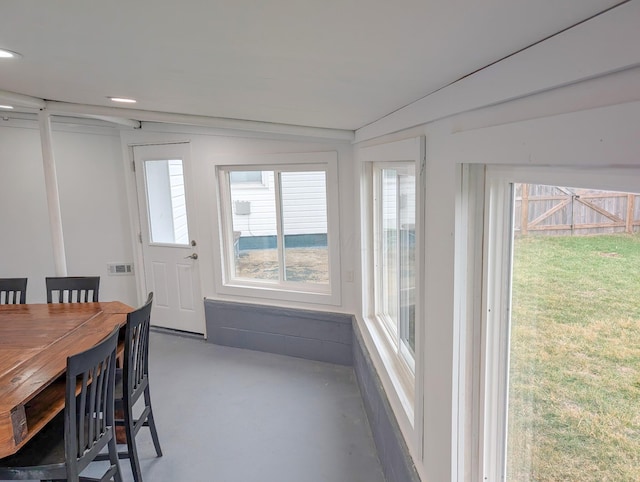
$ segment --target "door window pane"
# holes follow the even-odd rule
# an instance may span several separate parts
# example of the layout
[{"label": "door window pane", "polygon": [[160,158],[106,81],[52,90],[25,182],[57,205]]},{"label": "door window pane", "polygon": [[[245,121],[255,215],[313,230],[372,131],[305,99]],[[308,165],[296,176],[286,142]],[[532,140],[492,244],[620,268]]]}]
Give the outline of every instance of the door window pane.
[{"label": "door window pane", "polygon": [[640,397],[640,276],[640,208],[640,197],[634,194],[607,192],[555,186],[516,185],[516,198],[512,285],[512,301],[507,429],[507,481],[567,481],[640,480],[640,417],[637,410]]},{"label": "door window pane", "polygon": [[147,202],[149,214],[150,236],[151,243],[189,245],[189,240],[183,170],[182,160],[149,160],[144,162]]}]

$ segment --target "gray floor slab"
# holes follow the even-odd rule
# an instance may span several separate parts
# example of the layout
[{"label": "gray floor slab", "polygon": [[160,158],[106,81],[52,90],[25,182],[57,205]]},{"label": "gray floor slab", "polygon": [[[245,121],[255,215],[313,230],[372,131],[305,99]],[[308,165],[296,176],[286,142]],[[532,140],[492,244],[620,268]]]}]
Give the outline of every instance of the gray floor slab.
[{"label": "gray floor slab", "polygon": [[[150,361],[152,399],[164,456],[157,459],[147,429],[142,429],[138,437],[138,445],[145,482],[380,482],[384,480],[352,368],[307,360],[210,344],[198,339],[157,332],[151,335]],[[131,470],[126,459],[121,462],[125,482],[132,481]]]}]

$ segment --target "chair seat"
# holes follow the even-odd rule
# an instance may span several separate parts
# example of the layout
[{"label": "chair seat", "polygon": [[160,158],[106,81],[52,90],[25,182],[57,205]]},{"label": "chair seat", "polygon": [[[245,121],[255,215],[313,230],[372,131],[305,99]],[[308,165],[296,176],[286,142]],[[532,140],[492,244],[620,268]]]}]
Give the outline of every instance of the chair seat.
[{"label": "chair seat", "polygon": [[[67,358],[64,410],[39,431],[30,441],[15,454],[0,460],[0,480],[51,480],[95,481],[104,482],[109,481],[122,482],[116,444],[113,432],[114,419],[113,398],[117,344],[119,328],[116,325],[110,335],[91,348]],[[82,472],[96,457],[104,447],[108,447],[108,453],[110,464],[99,479],[79,476]]]},{"label": "chair seat", "polygon": [[[64,412],[61,412],[31,440],[14,455],[0,459],[0,481],[3,477],[3,474],[12,468],[21,467],[33,467],[33,474],[40,473],[44,470],[49,474],[53,474],[59,470],[59,478],[66,479],[64,433]],[[21,471],[24,475],[23,479],[28,480],[34,478],[27,472]]]},{"label": "chair seat", "polygon": [[[12,468],[19,468],[24,480],[36,479],[44,471],[50,476],[66,480],[67,474],[65,465],[64,426],[64,412],[61,412],[50,422],[30,441],[14,455],[0,459],[0,482],[4,473]],[[25,472],[24,467],[33,467],[32,472]],[[97,480],[95,479],[81,476],[81,480]],[[89,430],[86,425],[85,436]]]}]

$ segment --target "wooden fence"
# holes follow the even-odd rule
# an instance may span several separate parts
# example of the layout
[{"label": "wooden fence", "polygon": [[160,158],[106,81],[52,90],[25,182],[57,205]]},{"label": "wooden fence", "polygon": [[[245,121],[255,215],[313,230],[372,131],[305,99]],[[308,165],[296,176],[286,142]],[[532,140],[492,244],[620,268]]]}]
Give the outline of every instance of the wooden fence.
[{"label": "wooden fence", "polygon": [[516,184],[515,221],[516,234],[566,235],[579,234],[631,233],[640,232],[640,195],[627,193],[601,191],[554,186],[526,184]]}]

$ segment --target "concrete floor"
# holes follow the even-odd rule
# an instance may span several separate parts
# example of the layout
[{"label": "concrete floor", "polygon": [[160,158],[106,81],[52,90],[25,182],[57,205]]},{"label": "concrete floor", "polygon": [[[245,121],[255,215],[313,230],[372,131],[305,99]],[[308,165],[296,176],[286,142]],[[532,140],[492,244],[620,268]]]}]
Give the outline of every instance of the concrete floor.
[{"label": "concrete floor", "polygon": [[[147,429],[143,428],[138,436],[138,448],[145,482],[380,482],[384,479],[352,368],[270,354],[213,345],[199,339],[154,331],[151,336],[150,370],[152,400],[164,456],[157,459]],[[124,482],[133,481],[128,460],[121,460]],[[93,473],[100,461],[88,470]]]}]

